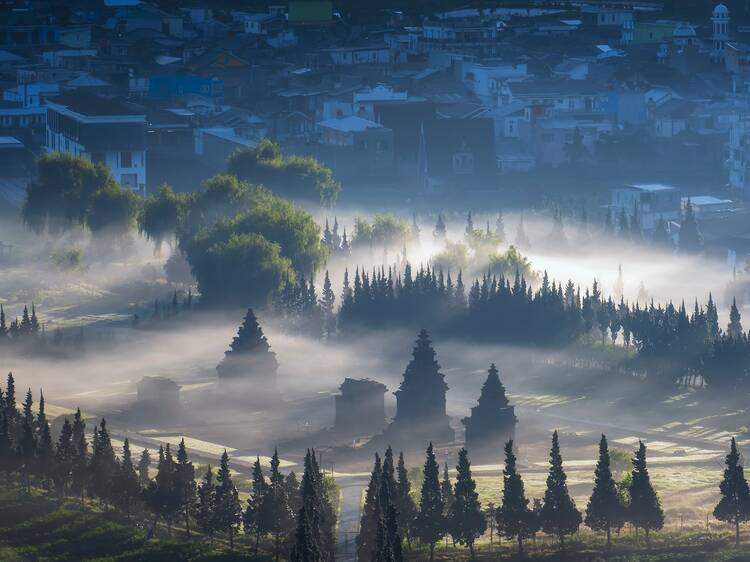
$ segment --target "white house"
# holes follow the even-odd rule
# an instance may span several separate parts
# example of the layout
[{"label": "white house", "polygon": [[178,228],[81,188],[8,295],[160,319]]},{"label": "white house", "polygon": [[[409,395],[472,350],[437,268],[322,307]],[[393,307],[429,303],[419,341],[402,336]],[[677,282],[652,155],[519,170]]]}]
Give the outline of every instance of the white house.
[{"label": "white house", "polygon": [[611,201],[610,208],[616,221],[622,209],[629,217],[637,212],[642,229],[648,231],[653,230],[661,218],[665,221],[680,221],[682,216],[681,209],[681,199],[679,190],[673,186],[662,184],[627,184],[611,190]]},{"label": "white house", "polygon": [[103,97],[83,91],[69,91],[47,101],[47,132],[45,146],[45,151],[62,151],[85,157],[94,162],[100,162],[109,167],[114,179],[123,186],[145,194],[147,165],[146,154],[146,116],[140,111],[121,101]]}]

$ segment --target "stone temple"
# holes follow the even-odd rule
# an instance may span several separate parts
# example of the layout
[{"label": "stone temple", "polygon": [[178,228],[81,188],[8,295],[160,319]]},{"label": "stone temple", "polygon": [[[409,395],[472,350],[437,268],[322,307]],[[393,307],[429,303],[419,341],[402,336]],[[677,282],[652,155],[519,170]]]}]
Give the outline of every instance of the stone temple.
[{"label": "stone temple", "polygon": [[334,429],[338,434],[356,436],[370,436],[380,433],[385,426],[385,404],[384,395],[387,390],[385,385],[374,380],[346,378],[340,386],[340,394],[335,396],[335,416]]},{"label": "stone temple", "polygon": [[435,353],[427,332],[423,329],[420,333],[413,351],[413,356],[406,368],[401,385],[395,393],[397,401],[397,414],[386,432],[385,439],[401,444],[408,444],[423,449],[429,442],[438,443],[448,443],[454,441],[455,433],[450,424],[450,419],[446,412],[446,393],[448,388],[435,357]]},{"label": "stone temple", "polygon": [[503,447],[508,440],[515,438],[515,429],[517,421],[514,411],[514,407],[510,405],[496,367],[493,363],[489,369],[487,378],[482,388],[477,406],[472,407],[470,416],[461,420],[465,427],[465,446],[473,458],[482,456],[486,457],[490,454],[494,457],[501,455]]}]

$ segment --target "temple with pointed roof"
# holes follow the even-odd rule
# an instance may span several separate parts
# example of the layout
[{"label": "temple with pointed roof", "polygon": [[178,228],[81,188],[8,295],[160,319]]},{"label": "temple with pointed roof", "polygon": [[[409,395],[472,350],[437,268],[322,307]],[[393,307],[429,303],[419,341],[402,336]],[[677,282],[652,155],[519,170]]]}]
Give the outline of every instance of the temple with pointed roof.
[{"label": "temple with pointed roof", "polygon": [[406,368],[401,385],[395,393],[397,404],[396,416],[385,434],[398,439],[402,444],[405,440],[423,447],[427,442],[444,443],[452,442],[456,435],[450,424],[450,419],[446,412],[446,393],[448,389],[426,330],[420,332],[413,351],[413,356]]},{"label": "temple with pointed roof", "polygon": [[513,406],[509,404],[504,387],[499,377],[497,368],[493,362],[488,371],[488,376],[482,388],[478,404],[471,409],[471,415],[461,420],[465,427],[465,447],[474,456],[490,451],[494,454],[499,454],[507,440],[515,439],[515,428],[517,421]]}]

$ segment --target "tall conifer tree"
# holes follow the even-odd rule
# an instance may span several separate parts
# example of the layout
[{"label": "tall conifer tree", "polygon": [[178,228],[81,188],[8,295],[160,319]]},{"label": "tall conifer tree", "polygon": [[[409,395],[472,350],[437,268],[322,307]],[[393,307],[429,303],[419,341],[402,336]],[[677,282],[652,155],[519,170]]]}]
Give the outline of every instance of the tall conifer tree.
[{"label": "tall conifer tree", "polygon": [[470,463],[466,449],[459,450],[456,481],[454,489],[454,496],[449,515],[449,526],[452,536],[458,543],[469,547],[472,559],[475,559],[474,542],[483,535],[486,529],[486,522],[476,490],[476,484],[471,473]]},{"label": "tall conifer tree", "polygon": [[629,490],[630,502],[627,511],[628,519],[634,527],[645,529],[647,544],[650,540],[650,531],[662,529],[664,522],[664,514],[658,497],[651,483],[647,468],[646,453],[646,445],[639,440],[639,448],[632,460],[633,466]]},{"label": "tall conifer tree", "polygon": [[611,548],[611,533],[613,529],[617,529],[621,526],[625,516],[624,509],[613,478],[610,466],[610,457],[606,437],[602,435],[599,447],[599,458],[596,466],[594,488],[588,503],[585,519],[585,524],[594,531],[605,531],[607,536],[607,547]]},{"label": "tall conifer tree", "polygon": [[429,545],[430,555],[430,561],[434,560],[434,551],[436,543],[445,536],[446,526],[444,514],[444,506],[439,477],[439,467],[434,455],[432,442],[430,443],[426,452],[426,458],[424,466],[424,477],[420,497],[420,506],[414,524],[415,535],[425,544]]},{"label": "tall conifer tree", "polygon": [[563,468],[558,439],[558,431],[553,431],[552,444],[550,454],[550,465],[543,505],[540,515],[541,528],[544,532],[558,537],[562,546],[564,546],[564,536],[574,534],[581,524],[582,518],[569,494],[566,481],[567,477]]},{"label": "tall conifer tree", "polygon": [[516,457],[513,450],[513,440],[506,442],[505,451],[505,467],[503,471],[503,499],[501,507],[497,511],[496,517],[499,532],[509,540],[516,539],[518,546],[519,554],[523,556],[524,548],[524,540],[532,536],[536,531],[538,527],[535,520],[535,514],[528,507],[529,500],[525,497],[524,485],[516,466]]},{"label": "tall conifer tree", "polygon": [[720,487],[721,497],[713,512],[714,517],[735,526],[735,543],[738,548],[740,544],[740,524],[750,520],[750,492],[735,439],[734,436],[731,441],[730,450],[726,457],[724,473]]}]

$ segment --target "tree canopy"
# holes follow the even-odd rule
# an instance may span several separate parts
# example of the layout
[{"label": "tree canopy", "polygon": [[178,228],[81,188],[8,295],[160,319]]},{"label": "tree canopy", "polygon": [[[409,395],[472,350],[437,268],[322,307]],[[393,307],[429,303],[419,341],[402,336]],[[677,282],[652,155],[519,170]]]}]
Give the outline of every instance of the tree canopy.
[{"label": "tree canopy", "polygon": [[241,149],[232,154],[228,160],[227,167],[229,173],[241,179],[257,184],[262,184],[275,193],[287,197],[304,200],[317,200],[327,206],[333,205],[341,188],[340,183],[334,178],[332,170],[314,158],[297,156],[283,156],[279,145],[268,139],[264,139],[254,148]]}]

